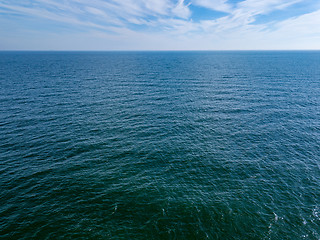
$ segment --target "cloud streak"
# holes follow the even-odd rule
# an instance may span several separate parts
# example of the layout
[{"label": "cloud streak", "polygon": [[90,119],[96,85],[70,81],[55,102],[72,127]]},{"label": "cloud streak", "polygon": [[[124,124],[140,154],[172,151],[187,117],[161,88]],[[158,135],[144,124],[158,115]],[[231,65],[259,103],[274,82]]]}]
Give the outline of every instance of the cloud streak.
[{"label": "cloud streak", "polygon": [[[149,48],[159,49],[163,47],[156,46],[157,39],[161,39],[165,49],[179,49],[181,45],[186,49],[237,49],[262,48],[283,48],[288,35],[293,38],[306,39],[305,48],[309,45],[320,49],[320,45],[315,42],[320,37],[319,22],[320,17],[319,13],[320,5],[311,0],[304,1],[300,0],[246,0],[231,4],[228,0],[124,0],[120,1],[114,0],[66,0],[59,2],[51,0],[35,0],[31,3],[27,4],[17,0],[0,0],[0,27],[1,21],[21,26],[21,28],[1,33],[0,42],[10,42],[10,36],[24,34],[26,29],[43,36],[44,32],[58,23],[79,32],[73,36],[91,36],[94,41],[101,42],[105,41],[105,47],[102,43],[97,45],[102,49],[135,49],[139,46]],[[271,17],[263,23],[256,23],[257,17],[271,15],[275,12],[281,12],[300,4],[307,4],[312,5],[312,11],[306,12],[300,12],[295,8],[296,15],[280,20],[276,20]],[[31,21],[35,22],[45,20],[48,27],[44,29],[27,23]],[[50,34],[65,34],[64,38],[73,38],[68,33],[55,31]],[[299,48],[303,48],[302,43],[294,42],[290,45]],[[210,13],[209,17],[203,17],[205,12]],[[87,45],[83,44],[83,49],[88,49]],[[114,45],[114,39],[117,39],[118,43]],[[177,47],[177,42],[184,42]],[[195,8],[201,9],[196,13]],[[140,45],[139,40],[145,44]],[[6,16],[10,16],[10,22]]]}]

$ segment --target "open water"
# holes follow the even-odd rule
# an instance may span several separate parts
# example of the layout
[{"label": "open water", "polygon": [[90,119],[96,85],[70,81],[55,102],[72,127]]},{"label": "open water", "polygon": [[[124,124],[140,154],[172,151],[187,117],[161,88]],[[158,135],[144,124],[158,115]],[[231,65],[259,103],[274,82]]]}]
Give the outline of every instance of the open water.
[{"label": "open water", "polygon": [[316,51],[232,52],[0,52],[0,239],[289,239],[320,239],[320,52]]}]

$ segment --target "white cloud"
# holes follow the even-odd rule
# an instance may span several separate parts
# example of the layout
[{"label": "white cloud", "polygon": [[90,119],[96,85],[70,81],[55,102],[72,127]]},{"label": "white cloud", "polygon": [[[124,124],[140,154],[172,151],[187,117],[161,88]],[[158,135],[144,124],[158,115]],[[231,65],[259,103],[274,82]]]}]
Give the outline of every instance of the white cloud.
[{"label": "white cloud", "polygon": [[257,13],[266,13],[272,10],[277,9],[282,9],[287,7],[298,2],[300,2],[303,0],[270,0],[266,1],[260,0],[246,0],[242,2],[239,2],[238,7],[238,8],[242,9],[246,9],[247,11],[251,11]]},{"label": "white cloud", "polygon": [[[13,13],[39,19],[49,19],[53,25],[55,21],[82,29],[82,39],[90,39],[89,43],[96,43],[92,47],[79,39],[79,35],[52,33],[58,40],[56,44],[51,40],[47,40],[51,45],[64,44],[69,47],[106,49],[240,49],[303,48],[320,48],[320,10],[316,9],[312,12],[281,21],[272,21],[262,24],[254,24],[257,17],[278,10],[287,8],[303,0],[246,0],[232,5],[226,0],[171,0],[89,0],[66,0],[62,2],[50,0],[36,0],[30,5],[17,0],[7,1],[3,0],[0,4],[0,12],[8,14]],[[193,21],[190,4],[227,13],[223,17],[206,20]],[[24,35],[27,31],[22,31],[24,22],[21,22],[21,29],[13,28],[11,36]],[[10,35],[0,31],[2,41],[6,43],[7,47],[11,42],[3,36]],[[41,39],[45,38],[41,29],[34,29],[30,28],[34,34],[42,35]],[[32,41],[38,42],[33,37],[29,37],[27,43],[32,45]],[[142,26],[141,30],[133,30],[133,25]],[[76,45],[71,46],[72,39],[77,41]]]},{"label": "white cloud", "polygon": [[179,17],[182,18],[187,19],[191,16],[191,12],[189,8],[189,6],[190,4],[185,5],[184,2],[184,0],[179,0],[177,5],[172,10],[172,11],[174,15]]},{"label": "white cloud", "polygon": [[231,6],[228,4],[227,3],[228,0],[193,0],[192,4],[207,8],[218,11],[226,12],[230,12],[231,10]]}]

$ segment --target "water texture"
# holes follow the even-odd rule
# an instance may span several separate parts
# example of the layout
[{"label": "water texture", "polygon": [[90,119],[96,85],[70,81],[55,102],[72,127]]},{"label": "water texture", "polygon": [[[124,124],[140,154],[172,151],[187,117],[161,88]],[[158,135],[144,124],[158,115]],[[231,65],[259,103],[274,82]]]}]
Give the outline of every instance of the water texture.
[{"label": "water texture", "polygon": [[320,51],[254,52],[0,52],[0,239],[320,239]]}]

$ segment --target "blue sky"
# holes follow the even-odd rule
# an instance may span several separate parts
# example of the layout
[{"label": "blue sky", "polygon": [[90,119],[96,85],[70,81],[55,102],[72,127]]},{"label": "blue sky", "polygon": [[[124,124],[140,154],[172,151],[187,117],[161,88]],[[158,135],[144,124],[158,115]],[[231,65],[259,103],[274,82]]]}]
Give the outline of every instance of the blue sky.
[{"label": "blue sky", "polygon": [[0,50],[220,50],[277,49],[320,49],[320,0],[0,0]]}]

